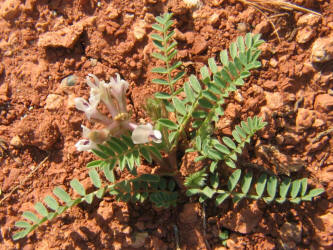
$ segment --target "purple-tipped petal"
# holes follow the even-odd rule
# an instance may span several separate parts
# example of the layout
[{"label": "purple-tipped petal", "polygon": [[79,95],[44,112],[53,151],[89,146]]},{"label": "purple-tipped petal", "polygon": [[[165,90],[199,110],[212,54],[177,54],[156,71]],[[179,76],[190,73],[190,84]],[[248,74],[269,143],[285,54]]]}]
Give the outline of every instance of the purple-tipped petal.
[{"label": "purple-tipped petal", "polygon": [[160,131],[156,130],[155,131],[150,123],[143,125],[139,125],[133,130],[132,135],[132,140],[134,144],[143,144],[152,141],[156,143],[161,143],[162,141],[162,135]]}]

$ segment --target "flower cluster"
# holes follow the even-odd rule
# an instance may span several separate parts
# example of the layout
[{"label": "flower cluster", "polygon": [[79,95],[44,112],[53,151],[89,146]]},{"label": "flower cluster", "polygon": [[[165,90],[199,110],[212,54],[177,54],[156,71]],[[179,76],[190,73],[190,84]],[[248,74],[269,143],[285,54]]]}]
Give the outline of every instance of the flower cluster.
[{"label": "flower cluster", "polygon": [[[138,125],[130,121],[129,120],[129,115],[126,108],[126,92],[128,88],[128,82],[120,78],[118,73],[115,78],[111,78],[110,82],[100,81],[94,74],[89,74],[86,79],[87,83],[91,89],[90,90],[90,96],[88,101],[83,98],[75,98],[75,104],[77,109],[84,112],[89,120],[95,120],[105,125],[104,129],[90,129],[82,125],[83,131],[83,137],[85,138],[76,143],[76,147],[80,152],[97,148],[97,144],[102,144],[111,136],[118,136],[128,131],[132,131],[132,140],[134,144],[142,144],[152,141],[156,143],[160,143],[162,138],[161,132],[157,130],[154,130],[151,124]],[[104,103],[112,117],[112,119],[99,112],[97,108],[100,102]]]}]

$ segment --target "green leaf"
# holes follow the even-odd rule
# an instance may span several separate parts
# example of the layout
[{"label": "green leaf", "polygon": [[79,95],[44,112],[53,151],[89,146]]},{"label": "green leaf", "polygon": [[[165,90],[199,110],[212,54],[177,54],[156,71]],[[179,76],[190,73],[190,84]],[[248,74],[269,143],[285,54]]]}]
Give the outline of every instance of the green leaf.
[{"label": "green leaf", "polygon": [[193,103],[195,100],[195,95],[193,91],[188,82],[185,82],[184,87],[184,89],[186,96],[191,103]]},{"label": "green leaf", "polygon": [[140,152],[147,162],[148,161],[150,164],[152,161],[152,160],[148,150],[147,151],[146,147],[142,146],[141,148],[140,146]]},{"label": "green leaf", "polygon": [[106,165],[105,165],[103,169],[104,174],[106,178],[109,182],[113,183],[115,182],[115,178],[113,170],[115,164],[113,164],[113,166],[110,164]]},{"label": "green leaf", "polygon": [[230,167],[231,168],[236,168],[236,166],[234,162],[234,161],[229,158],[230,159],[228,159],[225,161],[226,165]]},{"label": "green leaf", "polygon": [[[215,189],[217,189],[219,184],[219,178],[218,173],[215,173],[210,175],[210,180],[211,186]],[[210,168],[211,170],[211,168],[213,164],[213,162]],[[210,171],[213,172],[215,171]]]},{"label": "green leaf", "polygon": [[237,45],[240,51],[241,52],[245,52],[245,49],[244,40],[242,36],[239,36],[237,39]]},{"label": "green leaf", "polygon": [[282,198],[286,198],[287,194],[288,193],[291,182],[292,181],[288,178],[284,178],[281,183],[280,186],[280,197]]},{"label": "green leaf", "polygon": [[307,189],[307,178],[303,178],[302,180],[301,178],[301,196],[305,196]]},{"label": "green leaf", "polygon": [[230,196],[230,193],[224,192],[226,193],[219,194],[216,198],[216,204],[219,205],[226,199]]},{"label": "green leaf", "polygon": [[218,72],[218,68],[217,66],[214,58],[210,58],[209,57],[208,62],[209,67],[213,74],[216,74]]},{"label": "green leaf", "polygon": [[232,133],[233,138],[238,142],[236,143],[241,143],[242,141],[237,131],[235,130],[233,130]]},{"label": "green leaf", "polygon": [[147,148],[150,152],[150,153],[160,160],[162,159],[162,156],[160,152],[156,147],[152,146],[147,146]]},{"label": "green leaf", "polygon": [[207,186],[202,190],[202,194],[203,194],[209,198],[212,198],[215,193],[215,190],[211,189],[211,188]]},{"label": "green leaf", "polygon": [[210,78],[210,74],[209,73],[208,68],[206,65],[202,67],[201,66],[200,71],[203,83],[204,82],[209,82]]},{"label": "green leaf", "polygon": [[178,61],[179,62],[175,62],[169,69],[169,73],[170,72],[174,70],[182,65],[182,62]]},{"label": "green leaf", "polygon": [[30,231],[30,228],[28,228],[24,230],[14,234],[13,237],[12,237],[14,241],[18,240],[25,237]]},{"label": "green leaf", "polygon": [[160,182],[160,177],[157,175],[148,174],[144,174],[142,175],[138,178],[142,181],[149,182],[153,182],[157,183]]},{"label": "green leaf", "polygon": [[177,124],[168,119],[164,118],[162,118],[158,120],[159,123],[164,126],[171,129],[176,129],[178,128]]},{"label": "green leaf", "polygon": [[96,188],[100,188],[101,186],[101,181],[98,173],[95,169],[91,169],[88,173],[91,180],[93,184]]},{"label": "green leaf", "polygon": [[200,93],[202,89],[200,84],[197,78],[193,75],[191,75],[189,79],[190,79],[191,86],[194,90],[195,91],[198,93]]},{"label": "green leaf", "polygon": [[31,224],[26,221],[18,221],[15,223],[15,227],[22,228],[30,228],[33,226]]},{"label": "green leaf", "polygon": [[156,67],[152,69],[151,72],[156,73],[165,74],[169,73],[169,70],[165,69],[167,68],[161,67]]},{"label": "green leaf", "polygon": [[103,159],[107,159],[109,156],[102,152],[102,151],[94,149],[92,149],[92,152],[99,157]]},{"label": "green leaf", "polygon": [[253,173],[249,171],[250,172],[247,172],[243,178],[243,182],[241,188],[242,192],[245,194],[247,194],[249,191],[251,184],[253,176]]},{"label": "green leaf", "polygon": [[234,150],[236,149],[236,145],[235,144],[230,138],[225,136],[225,137],[222,138],[223,142],[230,148]]},{"label": "green leaf", "polygon": [[[69,195],[65,190],[60,187],[57,187],[53,189],[54,196],[55,194],[58,198],[66,203],[68,203],[72,201],[71,197]],[[89,170],[92,171],[96,171],[95,169],[91,169],[93,170]]]},{"label": "green leaf", "polygon": [[256,192],[259,198],[262,197],[262,196],[264,192],[267,181],[267,174],[263,173],[265,174],[262,174],[259,178],[257,183],[256,184]]},{"label": "green leaf", "polygon": [[102,160],[94,160],[96,161],[92,161],[87,164],[87,166],[88,168],[93,167],[98,167],[101,163],[105,162]]},{"label": "green leaf", "polygon": [[46,196],[44,199],[44,201],[49,208],[55,211],[57,211],[59,207],[59,205],[57,201],[51,196]]},{"label": "green leaf", "polygon": [[155,58],[158,59],[164,62],[168,62],[168,58],[165,56],[159,53],[153,52],[155,53],[150,54]]},{"label": "green leaf", "polygon": [[226,50],[224,50],[220,52],[220,60],[222,64],[226,67],[228,66],[229,62],[228,54]]},{"label": "green leaf", "polygon": [[185,72],[183,71],[179,71],[181,72],[178,72],[176,76],[172,79],[171,84],[173,85],[174,84],[185,75]]},{"label": "green leaf", "polygon": [[301,182],[300,180],[296,180],[292,182],[291,193],[290,192],[291,198],[296,198],[300,190],[301,186]]},{"label": "green leaf", "polygon": [[160,99],[167,99],[165,100],[171,99],[172,96],[170,94],[162,92],[159,92],[155,93],[155,98]]},{"label": "green leaf", "polygon": [[164,31],[162,27],[161,26],[157,24],[153,24],[152,27],[154,29],[158,31],[163,32]]},{"label": "green leaf", "polygon": [[22,216],[27,219],[35,223],[39,223],[40,220],[39,219],[35,214],[29,211],[24,211],[26,212],[23,212]]},{"label": "green leaf", "polygon": [[95,194],[91,193],[86,196],[84,197],[86,198],[84,198],[87,203],[90,204],[92,203],[94,195]]},{"label": "green leaf", "polygon": [[152,83],[163,85],[169,85],[168,81],[167,81],[163,79],[152,79]]},{"label": "green leaf", "polygon": [[325,192],[325,190],[321,188],[318,188],[310,190],[308,194],[305,196],[313,198],[314,197],[318,196],[324,192]]},{"label": "green leaf", "polygon": [[185,106],[182,101],[181,102],[178,98],[174,97],[175,98],[172,98],[173,103],[177,112],[185,116],[187,112]]},{"label": "green leaf", "polygon": [[247,48],[251,48],[252,46],[252,38],[251,33],[247,33],[245,37],[245,43]]},{"label": "green leaf", "polygon": [[217,144],[215,144],[214,147],[221,152],[227,155],[229,155],[231,153],[229,149],[225,146],[219,143]]},{"label": "green leaf", "polygon": [[240,169],[236,169],[238,170],[235,170],[229,178],[228,183],[228,188],[229,192],[232,192],[236,186],[240,178],[241,174],[241,170]]},{"label": "green leaf", "polygon": [[274,199],[276,194],[277,184],[277,180],[276,176],[272,176],[268,179],[267,186],[267,192],[270,197],[270,198]]},{"label": "green leaf", "polygon": [[77,179],[73,179],[70,183],[70,185],[76,192],[82,196],[85,196],[86,194],[85,190],[83,186]]},{"label": "green leaf", "polygon": [[198,103],[204,108],[211,109],[213,106],[206,98],[202,98],[198,100]]},{"label": "green leaf", "polygon": [[40,202],[37,202],[34,206],[35,210],[41,215],[44,217],[47,217],[48,215],[48,211],[44,205]]},{"label": "green leaf", "polygon": [[163,42],[164,40],[161,36],[155,33],[152,33],[151,36],[152,39],[155,40],[160,41],[158,42]]},{"label": "green leaf", "polygon": [[230,54],[233,60],[237,55],[237,46],[235,42],[234,42],[232,43],[231,44],[229,48],[230,52]]},{"label": "green leaf", "polygon": [[231,79],[229,74],[228,73],[225,69],[222,69],[221,74],[222,77],[224,81],[229,82],[229,83],[232,82],[232,79]]}]

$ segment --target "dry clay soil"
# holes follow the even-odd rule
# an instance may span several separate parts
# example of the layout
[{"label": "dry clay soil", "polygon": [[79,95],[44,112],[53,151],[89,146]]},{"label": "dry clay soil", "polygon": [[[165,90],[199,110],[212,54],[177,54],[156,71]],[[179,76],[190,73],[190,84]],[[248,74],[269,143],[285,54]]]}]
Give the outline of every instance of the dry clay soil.
[{"label": "dry clay soil", "polygon": [[[279,35],[280,41],[274,33],[274,29],[260,11],[234,0],[203,0],[200,5],[191,8],[179,0],[119,0],[98,2],[91,0],[0,0],[0,186],[1,190],[0,219],[0,249],[175,249],[178,241],[181,249],[224,249],[218,236],[223,229],[231,233],[225,244],[232,249],[332,249],[333,239],[333,161],[332,148],[333,97],[332,93],[333,77],[333,3],[327,0],[309,1],[298,0],[297,3],[323,14],[318,16],[295,11],[280,11],[280,15],[265,14],[270,16]],[[150,203],[141,204],[129,204],[118,202],[111,196],[90,205],[84,204],[77,206],[18,242],[14,242],[11,238],[16,229],[14,224],[25,210],[33,209],[33,204],[40,201],[58,185],[74,195],[68,184],[75,177],[88,189],[92,188],[85,165],[95,157],[87,152],[77,152],[74,145],[82,136],[81,124],[91,126],[83,114],[75,109],[73,98],[81,96],[87,98],[89,91],[84,78],[91,72],[105,81],[118,72],[129,82],[128,106],[137,122],[150,121],[143,108],[146,99],[162,88],[150,82],[155,76],[149,71],[158,63],[149,55],[154,50],[150,36],[154,16],[173,11],[179,52],[178,59],[183,61],[187,76],[197,73],[210,57],[215,57],[240,35],[250,32],[261,33],[266,43],[262,45],[261,68],[252,72],[245,85],[229,97],[224,106],[225,114],[217,124],[216,136],[230,135],[235,125],[249,116],[260,115],[269,123],[252,141],[240,158],[239,166],[282,176],[289,175],[293,178],[309,178],[310,187],[325,188],[325,193],[313,201],[298,205],[287,203],[283,205],[244,200],[235,205],[229,200],[217,207],[209,200],[204,210],[197,200],[184,197],[175,208],[162,210],[152,207]],[[191,159],[183,159],[181,170],[183,177],[193,172]],[[159,166],[139,166],[139,171],[150,172]],[[314,43],[321,42],[323,52],[313,51]]]}]

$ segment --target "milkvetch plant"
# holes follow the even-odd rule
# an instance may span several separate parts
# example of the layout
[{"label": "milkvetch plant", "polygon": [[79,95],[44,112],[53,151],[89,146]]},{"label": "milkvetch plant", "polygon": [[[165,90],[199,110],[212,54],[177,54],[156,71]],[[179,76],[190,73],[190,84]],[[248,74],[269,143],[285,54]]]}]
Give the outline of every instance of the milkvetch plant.
[{"label": "milkvetch plant", "polygon": [[[99,199],[106,195],[112,195],[120,201],[142,202],[149,200],[157,207],[166,208],[177,205],[179,186],[185,186],[187,196],[196,195],[201,203],[209,199],[214,199],[217,206],[230,197],[235,203],[245,198],[262,199],[267,203],[274,202],[282,203],[288,201],[294,203],[311,200],[322,193],[323,189],[309,189],[306,178],[294,180],[286,177],[280,181],[277,176],[269,176],[265,173],[258,174],[248,169],[242,169],[237,164],[237,159],[256,132],[267,124],[256,116],[241,122],[232,132],[232,137],[226,136],[221,137],[214,134],[215,124],[223,114],[223,105],[226,98],[239,87],[243,85],[251,70],[261,66],[258,58],[260,54],[259,45],[263,43],[259,35],[246,34],[245,38],[239,37],[230,46],[229,50],[220,51],[218,63],[213,57],[208,60],[208,66],[203,66],[200,70],[200,77],[191,74],[184,84],[180,84],[185,74],[181,69],[182,62],[177,61],[177,42],[173,39],[172,14],[168,13],[156,18],[157,23],[151,26],[155,31],[151,36],[156,49],[152,56],[162,64],[151,71],[160,76],[151,82],[165,86],[165,91],[156,93],[146,104],[146,110],[154,124],[137,124],[131,120],[126,107],[126,91],[129,84],[118,75],[109,82],[100,81],[96,76],[89,74],[87,80],[90,90],[89,101],[79,97],[75,101],[77,109],[84,112],[89,120],[93,120],[104,125],[103,129],[92,129],[82,126],[84,138],[75,145],[79,151],[90,151],[100,158],[87,164],[90,178],[96,190],[88,193],[77,179],[73,179],[69,184],[80,197],[74,199],[63,189],[57,186],[53,191],[54,196],[46,196],[43,203],[39,202],[34,205],[38,215],[29,211],[22,213],[26,220],[18,221],[15,225],[23,230],[12,236],[16,240],[24,237],[46,221],[51,220],[76,204],[83,202],[91,203],[95,197]],[[186,177],[184,183],[177,182],[173,177],[178,174],[180,163],[176,156],[191,153],[197,153],[196,162],[202,161],[203,168]],[[142,160],[165,167],[166,171],[161,175],[146,174],[138,175],[136,170]],[[131,178],[119,181],[114,174],[115,168],[123,172],[126,168],[132,174]],[[100,102],[106,106],[110,116],[103,115],[98,109]],[[229,175],[224,173],[226,168],[230,168],[233,172]],[[104,176],[107,182],[102,181],[100,175]],[[189,145],[187,149],[183,149],[184,145]]]}]

